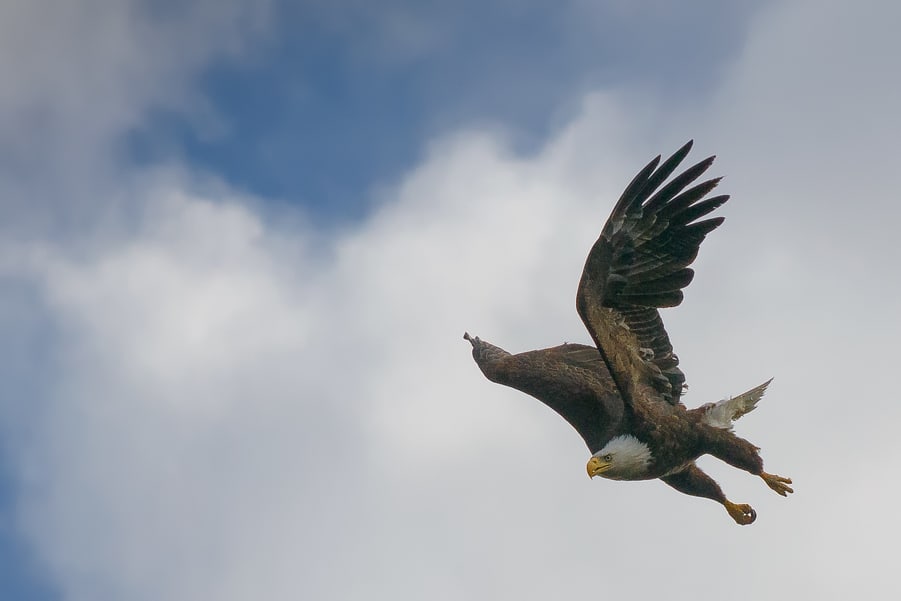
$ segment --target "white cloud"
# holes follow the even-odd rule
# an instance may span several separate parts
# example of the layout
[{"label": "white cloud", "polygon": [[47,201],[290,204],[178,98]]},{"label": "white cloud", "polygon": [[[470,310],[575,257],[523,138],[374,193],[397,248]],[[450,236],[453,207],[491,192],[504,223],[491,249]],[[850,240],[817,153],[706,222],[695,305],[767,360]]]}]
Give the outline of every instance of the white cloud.
[{"label": "white cloud", "polygon": [[[886,98],[897,98],[898,86],[877,73],[824,68],[829,55],[858,66],[893,55],[851,38],[849,22],[870,17],[835,4],[817,5],[820,35],[798,43],[793,33],[814,10],[802,3],[780,6],[752,32],[748,48],[718,97],[668,131],[653,133],[614,95],[589,96],[581,113],[533,157],[515,156],[498,133],[463,132],[435,143],[426,159],[384,196],[372,218],[325,241],[258,215],[255,202],[191,177],[163,173],[122,175],[110,219],[79,239],[5,246],[3,268],[37,287],[40,302],[30,309],[59,328],[46,373],[52,380],[46,406],[25,424],[34,435],[13,450],[23,478],[22,526],[68,599],[419,598],[557,598],[689,591],[697,599],[815,596],[823,599],[887,595],[897,586],[885,564],[897,524],[883,500],[894,498],[892,425],[899,415],[888,361],[898,329],[892,304],[899,288],[891,258],[891,170],[873,168],[871,149],[883,157],[899,130]],[[763,448],[770,469],[796,477],[798,493],[786,502],[750,477],[712,461],[707,464],[731,496],[758,508],[758,524],[738,529],[714,503],[678,495],[660,483],[591,483],[584,477],[585,448],[566,424],[537,402],[482,380],[461,337],[465,328],[514,351],[585,339],[572,300],[584,255],[618,191],[650,153],[675,148],[688,131],[699,132],[699,146],[721,152],[716,173],[727,173],[728,222],[706,242],[685,306],[665,316],[692,385],[689,404],[740,391],[774,374],[777,380],[758,411],[742,419],[738,430]],[[830,118],[819,121],[803,110],[822,98]],[[862,112],[880,128],[846,128]]]},{"label": "white cloud", "polygon": [[190,113],[201,130],[222,127],[214,112],[194,87],[199,70],[226,57],[239,60],[250,55],[250,45],[268,25],[270,0],[195,1],[188,3],[157,2],[142,0],[84,0],[77,2],[54,0],[11,0],[0,5],[0,205],[5,210],[3,226],[16,235],[41,229],[86,227],[95,219],[94,208],[116,192],[109,187],[123,163],[124,137],[145,123],[153,111],[177,111]]}]

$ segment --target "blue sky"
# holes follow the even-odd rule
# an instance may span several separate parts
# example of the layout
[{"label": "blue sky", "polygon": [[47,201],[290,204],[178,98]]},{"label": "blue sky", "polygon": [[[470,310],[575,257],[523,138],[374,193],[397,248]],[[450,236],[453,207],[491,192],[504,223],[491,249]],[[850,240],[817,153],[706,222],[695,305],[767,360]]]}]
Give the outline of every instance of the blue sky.
[{"label": "blue sky", "polygon": [[197,74],[196,86],[215,124],[197,120],[195,114],[162,110],[128,138],[133,155],[150,163],[174,155],[261,195],[304,204],[317,219],[338,220],[363,216],[372,186],[391,183],[422,156],[424,145],[444,132],[481,123],[505,129],[522,152],[537,148],[572,108],[573,99],[590,89],[631,87],[643,96],[674,104],[690,103],[711,86],[741,46],[749,20],[764,3],[750,2],[735,8],[715,2],[694,2],[674,7],[665,2],[638,9],[622,2],[561,5],[557,3],[339,3],[335,6],[275,5],[272,25],[263,39],[255,41],[243,61],[220,61]]},{"label": "blue sky", "polygon": [[[664,595],[674,585],[700,599],[797,597],[827,599],[892,596],[896,513],[873,508],[901,492],[893,480],[898,404],[891,398],[898,280],[894,263],[900,86],[896,80],[898,8],[888,1],[647,2],[421,3],[83,0],[70,2],[12,0],[0,9],[0,363],[0,597],[25,600],[324,598],[536,599],[628,594],[650,562],[660,571],[647,593]],[[659,483],[620,485],[584,479],[585,448],[568,426],[535,401],[482,380],[460,336],[465,329],[513,351],[587,340],[571,298],[585,255],[621,188],[651,156],[672,150],[694,137],[696,159],[714,153],[728,194],[727,223],[705,242],[684,306],[663,315],[691,387],[690,407],[737,392],[775,375],[765,401],[737,429],[763,449],[768,468],[795,477],[797,494],[787,502],[717,462],[705,464],[729,494],[758,508],[758,524],[740,530],[713,504],[675,494]],[[691,558],[691,573],[647,553]]]}]

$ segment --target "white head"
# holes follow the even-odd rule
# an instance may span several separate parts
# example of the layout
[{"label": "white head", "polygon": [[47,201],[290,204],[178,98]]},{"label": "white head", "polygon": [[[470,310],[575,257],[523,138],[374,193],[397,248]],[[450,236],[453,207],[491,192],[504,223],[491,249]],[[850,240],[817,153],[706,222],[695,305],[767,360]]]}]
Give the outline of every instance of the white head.
[{"label": "white head", "polygon": [[631,435],[622,435],[612,439],[599,451],[590,458],[587,465],[587,472],[590,477],[600,476],[604,478],[616,480],[636,480],[644,478],[652,456],[648,446]]}]

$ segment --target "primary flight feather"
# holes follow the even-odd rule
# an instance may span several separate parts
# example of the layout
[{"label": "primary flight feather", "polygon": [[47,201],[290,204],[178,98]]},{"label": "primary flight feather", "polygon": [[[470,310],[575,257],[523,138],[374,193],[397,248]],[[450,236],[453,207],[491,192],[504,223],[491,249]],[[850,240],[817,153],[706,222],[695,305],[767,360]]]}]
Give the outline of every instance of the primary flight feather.
[{"label": "primary flight feather", "polygon": [[696,466],[695,460],[706,453],[762,478],[771,489],[783,496],[793,492],[790,479],[765,472],[757,447],[732,433],[732,422],[755,408],[769,381],[736,397],[690,410],[679,401],[686,381],[657,309],[678,306],[695,273],[690,267],[706,235],[722,224],[723,217],[704,218],[728,200],[726,195],[707,197],[719,182],[719,177],[694,184],[714,162],[711,156],[669,179],[692,148],[690,141],[665,161],[658,156],[636,175],[621,196],[588,255],[577,291],[576,308],[595,345],[567,344],[551,348],[513,354],[469,334],[463,335],[472,345],[473,358],[489,380],[518,389],[546,403],[577,430],[592,453],[587,465],[588,475],[618,480],[660,479],[682,493],[717,500],[738,524],[751,524],[757,517],[750,505],[730,502],[714,480]]}]

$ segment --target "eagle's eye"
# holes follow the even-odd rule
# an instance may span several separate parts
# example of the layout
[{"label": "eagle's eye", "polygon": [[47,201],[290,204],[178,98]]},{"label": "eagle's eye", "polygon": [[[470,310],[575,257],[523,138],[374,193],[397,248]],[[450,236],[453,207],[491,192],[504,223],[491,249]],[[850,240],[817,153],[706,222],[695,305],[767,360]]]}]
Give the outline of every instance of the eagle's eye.
[{"label": "eagle's eye", "polygon": [[608,463],[612,462],[613,455],[611,454],[606,454],[608,455],[604,455],[602,458],[604,462]]}]

